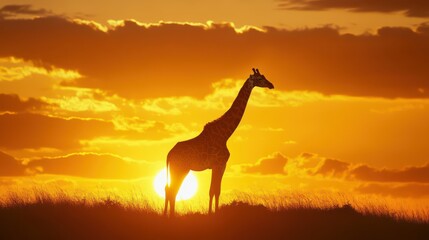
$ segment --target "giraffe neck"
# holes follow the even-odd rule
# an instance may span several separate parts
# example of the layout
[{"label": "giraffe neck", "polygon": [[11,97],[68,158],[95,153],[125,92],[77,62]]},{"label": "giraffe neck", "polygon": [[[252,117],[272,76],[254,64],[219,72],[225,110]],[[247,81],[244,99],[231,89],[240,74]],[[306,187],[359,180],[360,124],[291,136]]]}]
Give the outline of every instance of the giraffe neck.
[{"label": "giraffe neck", "polygon": [[248,102],[250,96],[253,88],[252,82],[248,79],[244,84],[240,90],[236,98],[230,108],[218,119],[213,122],[207,125],[212,125],[213,131],[220,137],[226,140],[228,140],[238,126],[242,118]]}]

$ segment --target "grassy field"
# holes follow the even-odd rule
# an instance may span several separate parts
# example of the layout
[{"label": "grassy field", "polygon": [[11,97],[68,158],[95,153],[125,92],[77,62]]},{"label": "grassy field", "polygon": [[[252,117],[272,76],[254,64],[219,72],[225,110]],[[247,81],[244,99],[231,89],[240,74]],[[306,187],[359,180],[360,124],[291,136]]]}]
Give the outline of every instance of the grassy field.
[{"label": "grassy field", "polygon": [[122,202],[115,198],[109,196],[98,199],[71,197],[59,194],[53,195],[40,193],[30,200],[11,195],[0,205],[0,239],[429,239],[429,222],[421,217],[414,217],[390,211],[377,205],[359,209],[354,202],[341,205],[332,204],[333,200],[302,196],[294,196],[295,202],[288,202],[286,197],[281,197],[274,198],[266,196],[265,205],[263,196],[259,198],[248,195],[235,196],[241,201],[234,200],[222,206],[217,214],[209,215],[191,209],[183,210],[176,218],[166,218],[161,215],[159,207],[153,207],[153,203],[148,202],[132,203]]}]

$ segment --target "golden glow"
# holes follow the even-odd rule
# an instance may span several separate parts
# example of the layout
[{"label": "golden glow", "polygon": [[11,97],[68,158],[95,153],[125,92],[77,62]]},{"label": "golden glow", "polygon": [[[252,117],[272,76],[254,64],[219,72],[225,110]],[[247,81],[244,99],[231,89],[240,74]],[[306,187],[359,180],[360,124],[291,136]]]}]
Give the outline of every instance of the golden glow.
[{"label": "golden glow", "polygon": [[[37,186],[44,190],[55,183],[63,191],[75,189],[91,191],[102,187],[108,197],[111,192],[132,202],[139,196],[155,197],[154,204],[163,205],[164,189],[166,182],[165,158],[175,143],[196,137],[208,122],[222,116],[231,105],[251,71],[256,66],[275,86],[274,90],[254,88],[241,122],[227,144],[231,154],[222,182],[221,204],[228,203],[228,197],[243,191],[252,200],[259,191],[281,197],[280,191],[345,193],[357,198],[374,195],[382,199],[409,199],[423,202],[429,200],[429,164],[427,156],[427,143],[429,114],[428,75],[424,63],[427,62],[429,25],[421,23],[423,18],[410,18],[401,13],[351,12],[343,9],[320,11],[278,10],[278,1],[201,1],[191,4],[168,0],[170,11],[157,1],[135,1],[125,9],[122,2],[104,5],[99,1],[76,0],[69,4],[31,4],[34,10],[43,8],[53,14],[64,13],[64,17],[44,18],[46,11],[25,11],[17,14],[16,19],[33,12],[41,12],[41,16],[20,21],[4,19],[0,22],[0,46],[8,46],[0,57],[0,200],[9,189]],[[200,198],[205,212],[212,171],[189,173],[178,195],[177,200],[192,199],[181,205],[194,205]],[[227,2],[229,11],[220,10]],[[133,195],[135,188],[143,192]]]},{"label": "golden glow", "polygon": [[[198,187],[198,183],[197,179],[191,171],[186,177],[184,180],[176,198],[178,201],[183,200],[187,200],[191,198],[196,194]],[[160,171],[157,174],[154,179],[153,186],[155,191],[160,197],[165,198],[165,187],[167,180],[166,172],[167,172],[165,168]]]}]

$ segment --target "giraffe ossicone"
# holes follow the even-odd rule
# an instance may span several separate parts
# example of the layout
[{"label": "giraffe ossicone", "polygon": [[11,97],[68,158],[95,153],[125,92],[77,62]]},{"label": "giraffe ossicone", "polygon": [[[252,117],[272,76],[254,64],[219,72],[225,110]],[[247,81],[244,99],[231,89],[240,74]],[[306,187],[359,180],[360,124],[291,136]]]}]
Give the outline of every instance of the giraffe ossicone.
[{"label": "giraffe ossicone", "polygon": [[197,171],[202,171],[208,169],[212,169],[211,184],[209,192],[209,213],[212,213],[213,197],[215,200],[215,211],[218,211],[219,198],[221,191],[221,182],[230,154],[226,144],[228,140],[238,126],[242,118],[252,91],[254,87],[274,89],[273,84],[266,79],[264,75],[260,74],[258,69],[252,68],[253,72],[245,82],[239,92],[231,107],[219,118],[205,125],[203,131],[196,137],[187,141],[179,142],[171,149],[167,156],[167,184],[165,188],[165,200],[164,215],[166,215],[170,206],[170,216],[174,215],[176,198],[179,189],[184,179],[190,170]]}]

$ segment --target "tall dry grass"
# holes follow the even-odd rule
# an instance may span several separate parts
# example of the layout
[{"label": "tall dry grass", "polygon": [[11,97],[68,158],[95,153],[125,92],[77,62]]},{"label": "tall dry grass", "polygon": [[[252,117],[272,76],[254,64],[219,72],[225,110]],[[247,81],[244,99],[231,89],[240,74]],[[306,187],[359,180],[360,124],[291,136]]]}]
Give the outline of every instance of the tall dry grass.
[{"label": "tall dry grass", "polygon": [[[221,204],[226,205],[235,202],[240,202],[252,205],[261,205],[273,211],[312,209],[326,210],[340,208],[345,206],[351,208],[364,215],[369,215],[384,216],[400,220],[405,220],[423,223],[429,223],[429,202],[424,200],[384,198],[375,196],[363,195],[354,195],[342,193],[322,192],[311,192],[283,191],[275,194],[259,192],[259,193],[242,192],[226,193],[221,196]],[[162,213],[164,202],[161,198],[154,196],[149,196],[141,189],[134,189],[127,191],[107,191],[101,188],[94,191],[80,190],[70,190],[59,188],[52,188],[48,189],[33,187],[26,189],[20,189],[10,190],[6,192],[0,193],[0,207],[4,208],[20,206],[37,205],[48,205],[93,206],[116,206],[126,209],[150,212],[158,214]],[[194,198],[190,200],[182,201],[177,202],[177,210],[180,215],[199,213],[206,213],[208,208],[208,197],[206,198]]]}]

